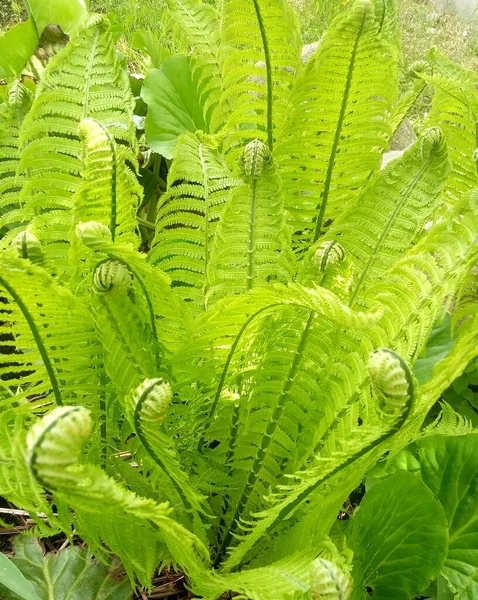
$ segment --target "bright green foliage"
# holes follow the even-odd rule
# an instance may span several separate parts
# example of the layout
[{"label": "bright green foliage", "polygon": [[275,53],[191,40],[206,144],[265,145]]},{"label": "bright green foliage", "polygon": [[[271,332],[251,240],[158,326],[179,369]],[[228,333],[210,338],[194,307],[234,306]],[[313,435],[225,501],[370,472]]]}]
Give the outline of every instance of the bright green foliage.
[{"label": "bright green foliage", "polygon": [[106,128],[96,121],[91,119],[86,119],[80,122],[80,132],[84,142],[84,159],[81,183],[74,199],[74,224],[91,221],[102,222],[105,216],[109,216],[105,223],[109,227],[113,241],[117,238],[123,242],[137,243],[136,226],[136,212],[141,196],[141,189],[134,175],[126,164],[131,158],[129,151],[123,145],[117,144]]},{"label": "bright green foliage", "polygon": [[[42,549],[36,540],[29,537],[17,539],[15,545],[15,557],[11,563],[25,579],[32,590],[32,594],[19,597],[23,600],[73,600],[80,597],[84,600],[129,600],[132,596],[132,590],[127,581],[121,577],[115,577],[109,574],[105,566],[98,564],[88,552],[75,547],[65,548],[57,554],[43,554]],[[18,596],[11,596],[8,592],[4,592],[3,600],[17,600]]]},{"label": "bright green foliage", "polygon": [[[142,99],[149,105],[146,120],[147,142],[151,149],[169,159],[173,158],[173,153],[179,136],[183,133],[189,131],[193,133],[200,130],[208,132],[208,126],[204,118],[197,90],[197,82],[193,77],[191,70],[191,62],[188,56],[179,55],[170,57],[165,60],[159,69],[154,69],[149,72],[141,91]],[[156,93],[158,89],[162,90],[161,96]]]},{"label": "bright green foliage", "polygon": [[455,598],[461,600],[472,600],[478,593],[478,584],[476,577],[478,566],[478,527],[476,517],[476,504],[478,500],[478,437],[474,435],[462,435],[454,436],[432,435],[409,446],[394,459],[389,471],[405,469],[420,477],[443,507],[448,523],[450,536],[448,552],[442,571]]},{"label": "bright green foliage", "polygon": [[[113,47],[106,19],[93,16],[62,53],[54,57],[46,69],[38,88],[34,103],[23,125],[20,138],[21,158],[18,171],[26,180],[20,195],[25,217],[31,221],[31,226],[45,246],[46,253],[61,267],[64,244],[71,240],[71,211],[74,201],[74,195],[80,188],[82,166],[81,157],[82,153],[79,126],[84,119],[93,118],[108,129],[110,137],[126,147],[118,158],[123,161],[127,160],[133,167],[136,163],[134,130],[132,120],[132,99],[126,74],[121,68]],[[121,177],[121,169],[116,169]]]},{"label": "bright green foliage", "polygon": [[3,589],[6,594],[5,589],[9,590],[22,600],[39,600],[39,596],[35,592],[31,584],[12,562],[4,554],[0,554],[0,589]]},{"label": "bright green foliage", "polygon": [[39,39],[36,27],[32,19],[19,24],[0,36],[0,77],[5,78],[15,77],[20,74],[25,65],[36,49]]},{"label": "bright green foliage", "polygon": [[[35,514],[39,531],[77,533],[101,559],[117,554],[132,581],[148,587],[156,567],[171,564],[183,570],[195,595],[210,600],[229,592],[254,600],[347,600],[371,584],[385,598],[396,591],[406,600],[443,568],[448,530],[441,506],[413,475],[400,475],[370,491],[352,529],[355,560],[341,541],[329,537],[342,505],[372,467],[388,453],[392,459],[415,440],[430,409],[476,354],[478,323],[476,284],[478,209],[473,157],[476,120],[462,109],[457,118],[465,132],[462,147],[453,127],[454,100],[438,92],[450,113],[440,126],[435,108],[429,126],[404,156],[379,171],[382,154],[411,100],[395,106],[397,45],[393,3],[361,0],[348,4],[334,21],[310,64],[302,67],[296,21],[286,0],[225,0],[219,10],[192,0],[168,1],[169,21],[191,66],[188,85],[171,86],[172,79],[151,77],[147,101],[174,119],[159,124],[158,135],[171,125],[166,147],[173,151],[167,191],[160,199],[150,254],[139,252],[135,214],[141,199],[136,178],[136,137],[127,78],[113,48],[107,21],[93,16],[45,70],[29,114],[8,139],[6,221],[19,226],[2,241],[0,281],[1,341],[0,495]],[[388,550],[407,557],[398,587],[384,555]],[[384,530],[409,527],[413,546],[400,539],[390,549]],[[470,431],[446,409],[438,431]],[[454,69],[434,76],[439,90],[458,87]],[[415,497],[425,494],[425,509],[436,517],[431,524],[415,506]],[[460,178],[457,154],[467,157],[467,186]],[[437,330],[444,321],[452,343],[437,343]],[[363,551],[369,543],[377,547],[376,562]],[[467,86],[468,104],[476,103],[476,89]],[[408,488],[408,500],[397,491],[397,482]],[[185,64],[185,57],[171,57],[169,65]],[[424,544],[438,549],[424,554]]]},{"label": "bright green foliage", "polygon": [[442,506],[422,482],[409,473],[400,472],[384,480],[366,494],[351,524],[352,530],[348,541],[354,553],[355,573],[360,575],[352,598],[361,599],[365,597],[363,585],[373,590],[373,597],[379,600],[406,600],[417,595],[425,589],[429,581],[437,577],[442,563],[446,555],[448,542],[447,524]]},{"label": "bright green foliage", "polygon": [[28,88],[19,82],[14,82],[9,88],[6,100],[0,107],[0,231],[3,237],[6,231],[20,221],[23,215],[18,210],[18,193],[21,188],[22,179],[17,173],[19,159],[18,154],[18,138],[21,124],[30,106],[32,99],[32,95]]},{"label": "bright green foliage", "polygon": [[386,116],[396,92],[392,46],[378,33],[379,24],[375,18],[372,1],[356,2],[342,17],[335,20],[325,35],[316,53],[298,78],[289,103],[289,114],[278,142],[277,159],[281,167],[287,208],[295,246],[300,251],[316,241],[351,200],[380,166],[381,154],[386,147],[390,129]]},{"label": "bright green foliage", "polygon": [[148,258],[154,264],[170,275],[173,282],[180,284],[177,288],[179,294],[200,310],[203,309],[206,276],[210,260],[215,231],[230,190],[240,184],[240,180],[235,180],[228,172],[221,154],[209,144],[207,138],[202,141],[194,135],[186,134],[179,137],[174,156],[173,164],[169,174],[169,190],[163,198],[158,212],[156,232],[152,250]]}]

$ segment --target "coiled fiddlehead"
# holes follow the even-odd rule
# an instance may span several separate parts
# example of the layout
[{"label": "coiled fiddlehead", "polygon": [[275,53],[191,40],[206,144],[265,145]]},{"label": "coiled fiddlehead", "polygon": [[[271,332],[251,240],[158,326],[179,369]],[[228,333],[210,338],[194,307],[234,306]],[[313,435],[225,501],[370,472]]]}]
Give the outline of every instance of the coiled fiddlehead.
[{"label": "coiled fiddlehead", "polygon": [[111,232],[108,226],[98,221],[89,221],[87,222],[80,222],[76,227],[76,235],[84,245],[92,249],[96,249],[105,243],[111,243],[112,239]]},{"label": "coiled fiddlehead", "polygon": [[331,562],[322,558],[318,558],[312,562],[312,573],[311,600],[348,600],[352,590],[352,583],[350,575]]},{"label": "coiled fiddlehead", "polygon": [[392,350],[384,348],[380,348],[371,354],[367,367],[371,382],[373,391],[379,400],[380,404],[380,409],[385,413],[394,413],[398,410],[403,410],[407,404],[413,400],[415,393],[415,385],[412,373],[410,367],[405,360]]},{"label": "coiled fiddlehead", "polygon": [[315,252],[313,259],[316,265],[318,265],[321,271],[323,272],[335,265],[342,263],[345,259],[345,250],[337,241],[326,241],[319,245],[319,246]]},{"label": "coiled fiddlehead", "polygon": [[105,259],[96,266],[93,276],[93,289],[98,293],[108,293],[112,296],[119,296],[127,294],[132,285],[133,279],[133,274],[128,266],[123,261],[112,259]]},{"label": "coiled fiddlehead", "polygon": [[92,421],[88,409],[81,406],[66,406],[56,408],[44,417],[31,428],[27,436],[27,459],[30,469],[40,483],[47,489],[55,488],[55,480],[68,481],[67,469],[77,463],[82,450],[92,429]]},{"label": "coiled fiddlehead", "polygon": [[153,379],[145,379],[136,389],[131,397],[131,407],[134,411],[135,415],[140,415],[142,420],[150,422],[160,422],[165,418],[166,412],[172,400],[172,394],[171,385],[162,378],[155,378]]},{"label": "coiled fiddlehead", "polygon": [[34,234],[26,230],[20,233],[13,239],[12,245],[17,251],[20,258],[29,259],[32,263],[41,264],[44,259],[44,252],[40,241]]},{"label": "coiled fiddlehead", "polygon": [[271,160],[271,156],[269,148],[264,143],[258,139],[254,139],[244,147],[243,162],[244,160],[244,170],[247,176],[251,177],[252,179],[256,179],[261,176],[265,165]]}]

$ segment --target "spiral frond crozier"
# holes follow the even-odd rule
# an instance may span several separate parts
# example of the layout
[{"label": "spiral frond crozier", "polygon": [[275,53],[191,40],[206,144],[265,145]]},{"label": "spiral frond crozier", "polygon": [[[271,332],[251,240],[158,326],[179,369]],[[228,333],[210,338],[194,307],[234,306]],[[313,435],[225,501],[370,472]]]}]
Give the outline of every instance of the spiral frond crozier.
[{"label": "spiral frond crozier", "polygon": [[345,250],[337,241],[326,241],[319,245],[314,254],[313,260],[319,267],[322,272],[335,265],[342,263],[345,259]]},{"label": "spiral frond crozier", "polygon": [[151,379],[145,379],[136,389],[132,395],[131,400],[133,411],[140,412],[142,420],[151,422],[152,421],[158,422],[163,420],[165,416],[172,399],[172,391],[171,386],[168,382],[161,378],[155,378]]},{"label": "spiral frond crozier", "polygon": [[32,472],[38,480],[47,489],[53,487],[52,483],[59,478],[68,479],[67,468],[77,463],[79,457],[92,429],[92,422],[89,410],[81,406],[64,406],[56,408],[46,415],[31,428],[27,436],[27,461]]},{"label": "spiral frond crozier", "polygon": [[271,157],[269,148],[263,142],[258,139],[254,139],[245,146],[243,155],[244,165],[244,170],[246,174],[253,179],[257,179],[262,174],[265,164],[270,161]]},{"label": "spiral frond crozier", "polygon": [[112,259],[106,259],[98,264],[93,275],[93,288],[98,293],[108,293],[112,296],[119,296],[127,294],[132,285],[133,279],[133,274],[127,265],[120,260]]},{"label": "spiral frond crozier", "polygon": [[394,413],[398,410],[403,410],[409,401],[413,400],[415,387],[412,373],[410,367],[406,361],[392,350],[384,348],[380,348],[371,354],[367,367],[374,393],[380,401],[380,407],[383,412],[388,413]]},{"label": "spiral frond crozier", "polygon": [[350,575],[346,573],[335,564],[327,560],[318,557],[312,564],[312,573],[311,600],[348,600],[352,590],[352,583]]},{"label": "spiral frond crozier", "polygon": [[39,264],[43,262],[44,258],[44,252],[40,241],[34,234],[26,230],[17,235],[12,242],[13,247],[16,249],[20,258],[28,259],[33,263]]},{"label": "spiral frond crozier", "polygon": [[76,235],[85,246],[94,249],[105,243],[111,242],[112,240],[111,232],[107,225],[97,221],[89,221],[85,222],[80,222],[76,227]]}]

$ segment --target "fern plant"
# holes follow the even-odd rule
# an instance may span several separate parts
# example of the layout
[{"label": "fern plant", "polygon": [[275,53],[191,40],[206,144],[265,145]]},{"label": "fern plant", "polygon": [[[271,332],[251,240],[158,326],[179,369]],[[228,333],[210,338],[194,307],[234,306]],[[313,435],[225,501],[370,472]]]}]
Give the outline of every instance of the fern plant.
[{"label": "fern plant", "polygon": [[[136,212],[141,202],[132,97],[105,18],[92,15],[45,69],[29,111],[0,142],[7,150],[0,164],[7,185],[0,188],[2,217],[10,229],[2,239],[0,287],[3,354],[0,359],[1,437],[0,494],[32,515],[41,534],[80,535],[97,558],[108,564],[111,554],[119,556],[132,583],[149,588],[154,571],[163,564],[183,569],[193,594],[213,600],[228,592],[253,600],[365,598],[370,587],[376,598],[412,598],[442,572],[452,591],[466,587],[466,574],[456,575],[447,554],[449,524],[431,484],[412,473],[393,474],[401,450],[422,438],[421,427],[430,409],[476,354],[478,330],[476,292],[478,170],[475,163],[477,95],[468,75],[437,54],[415,75],[436,88],[436,101],[420,138],[403,156],[380,171],[381,157],[410,100],[397,99],[397,34],[394,4],[386,0],[355,0],[333,22],[307,66],[300,62],[300,36],[293,11],[285,0],[224,0],[219,11],[196,0],[168,0],[169,22],[176,25],[177,44],[189,53],[189,78],[206,130],[191,131],[190,119],[178,133],[167,188],[158,208],[154,244],[148,255],[140,253]],[[345,532],[337,528],[337,515],[351,493],[386,455],[388,477],[365,495],[364,505]],[[408,533],[394,549],[398,570],[386,569],[385,524]],[[433,335],[446,311],[451,342],[437,353]],[[395,506],[382,512],[383,527],[373,527],[375,505]],[[465,426],[448,414],[449,430],[461,435]],[[9,120],[20,105],[4,102],[1,113]],[[403,558],[413,553],[422,566],[414,570]],[[10,82],[13,96],[20,85]]]}]

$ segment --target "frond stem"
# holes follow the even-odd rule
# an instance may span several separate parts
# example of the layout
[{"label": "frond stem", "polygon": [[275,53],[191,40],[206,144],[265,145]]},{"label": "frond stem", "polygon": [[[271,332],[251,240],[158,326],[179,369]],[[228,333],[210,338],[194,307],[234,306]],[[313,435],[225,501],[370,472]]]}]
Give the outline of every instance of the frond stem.
[{"label": "frond stem", "polygon": [[266,67],[267,87],[267,136],[269,149],[272,153],[273,147],[273,105],[272,82],[272,69],[270,53],[264,22],[261,13],[258,0],[253,0],[255,10],[263,44]]},{"label": "frond stem", "polygon": [[316,242],[320,236],[324,217],[328,201],[337,151],[340,140],[342,129],[344,123],[345,113],[348,103],[357,53],[359,43],[365,23],[365,12],[362,17],[362,22],[355,41],[350,60],[344,92],[342,98],[342,102],[337,125],[329,159],[320,208],[315,227],[312,244]]}]

